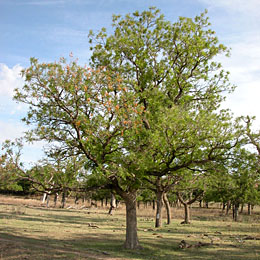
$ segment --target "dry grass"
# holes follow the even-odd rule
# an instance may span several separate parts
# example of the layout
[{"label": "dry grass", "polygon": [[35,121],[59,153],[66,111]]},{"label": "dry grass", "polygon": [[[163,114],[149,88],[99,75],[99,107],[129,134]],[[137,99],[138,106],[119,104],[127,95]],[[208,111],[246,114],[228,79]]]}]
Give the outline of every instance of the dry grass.
[{"label": "dry grass", "polygon": [[[255,260],[260,259],[260,240],[252,240],[247,238],[260,238],[260,215],[259,208],[255,209],[254,216],[241,215],[240,219],[244,222],[232,222],[231,216],[224,216],[219,208],[200,209],[195,207],[192,210],[192,225],[180,225],[183,215],[183,208],[172,208],[173,218],[173,223],[158,229],[154,229],[154,210],[150,207],[146,208],[142,205],[138,212],[138,222],[139,238],[144,250],[135,251],[123,250],[122,245],[125,234],[125,219],[124,204],[118,208],[112,217],[107,215],[108,208],[90,208],[87,202],[85,206],[81,203],[75,206],[72,200],[67,202],[68,209],[52,208],[47,208],[41,204],[40,198],[26,199],[4,196],[0,196],[0,259],[10,260],[15,259],[45,259],[154,259],[166,260],[177,259],[217,259],[228,260],[232,259],[249,260]],[[179,244],[183,239],[192,247],[180,250]],[[199,241],[207,246],[196,247]]]}]

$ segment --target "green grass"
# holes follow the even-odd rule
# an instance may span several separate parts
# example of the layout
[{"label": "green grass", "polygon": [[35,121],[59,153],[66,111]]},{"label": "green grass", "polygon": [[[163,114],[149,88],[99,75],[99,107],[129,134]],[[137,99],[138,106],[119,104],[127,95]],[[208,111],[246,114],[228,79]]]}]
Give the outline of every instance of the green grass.
[{"label": "green grass", "polygon": [[[139,240],[144,249],[135,251],[125,250],[122,246],[125,236],[125,219],[123,209],[116,211],[113,216],[107,215],[107,210],[94,208],[81,210],[71,209],[46,208],[33,205],[29,206],[7,202],[0,204],[0,259],[28,259],[32,260],[51,259],[155,259],[163,260],[178,259],[190,259],[253,260],[260,259],[260,240],[244,240],[248,236],[260,238],[260,215],[246,216],[240,216],[245,221],[234,223],[230,217],[219,216],[217,209],[214,216],[209,214],[207,218],[207,211],[201,210],[202,216],[197,212],[191,225],[180,225],[181,219],[173,219],[173,223],[158,229],[154,229],[153,213],[152,208],[149,214],[140,210],[139,215],[138,228]],[[195,245],[199,242],[211,244],[197,248],[180,249],[179,244],[183,239],[190,245]],[[181,214],[174,209],[176,215]]]}]

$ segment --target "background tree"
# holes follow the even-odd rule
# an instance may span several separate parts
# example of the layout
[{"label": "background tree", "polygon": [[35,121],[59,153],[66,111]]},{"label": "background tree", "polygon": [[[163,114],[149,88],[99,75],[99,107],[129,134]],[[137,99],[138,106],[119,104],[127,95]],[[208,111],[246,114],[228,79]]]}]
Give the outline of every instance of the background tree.
[{"label": "background tree", "polygon": [[177,186],[176,189],[176,193],[179,200],[184,207],[184,221],[180,224],[190,224],[191,220],[191,216],[190,211],[191,205],[195,202],[201,197],[202,197],[204,192],[205,192],[206,187],[207,179],[208,176],[203,175],[202,172],[198,171],[185,170],[185,173],[183,174],[183,178]]},{"label": "background tree", "polygon": [[27,194],[33,191],[31,185],[33,184],[25,177],[28,176],[28,170],[24,166],[21,160],[22,151],[23,145],[23,141],[21,137],[13,141],[7,140],[2,143],[0,159],[0,175],[1,179],[0,180],[1,190],[6,191],[16,192],[17,191],[22,193]]}]

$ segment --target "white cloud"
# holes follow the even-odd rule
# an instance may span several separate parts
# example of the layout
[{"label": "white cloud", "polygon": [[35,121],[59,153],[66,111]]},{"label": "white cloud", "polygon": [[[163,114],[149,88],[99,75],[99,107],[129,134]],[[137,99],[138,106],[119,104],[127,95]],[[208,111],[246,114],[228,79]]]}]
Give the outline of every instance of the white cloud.
[{"label": "white cloud", "polygon": [[24,125],[20,123],[15,121],[11,122],[7,122],[2,120],[0,120],[0,143],[1,143],[7,139],[13,140],[22,136],[23,134],[27,129]]},{"label": "white cloud", "polygon": [[13,67],[14,68],[9,68],[7,65],[0,63],[0,96],[12,97],[13,95],[13,91],[14,89],[22,86],[24,82],[20,75],[21,71],[23,68],[18,64]]},{"label": "white cloud", "polygon": [[232,48],[231,53],[231,58],[222,58],[221,62],[226,70],[230,71],[230,78],[231,82],[238,86],[235,91],[232,95],[228,96],[225,106],[229,107],[234,112],[236,116],[243,115],[247,115],[256,116],[257,121],[257,125],[260,126],[260,105],[259,101],[260,93],[260,67],[259,63],[260,57],[260,36],[255,34],[249,34],[245,35],[241,35],[240,39],[234,39],[230,46]]},{"label": "white cloud", "polygon": [[27,106],[24,104],[18,104],[12,100],[12,98],[14,94],[14,89],[16,88],[20,88],[24,85],[24,81],[22,77],[21,76],[21,71],[23,68],[18,64],[13,67],[14,68],[10,68],[5,64],[1,64],[0,62],[0,113],[5,115],[5,116],[9,115],[20,114],[24,113],[27,109]]},{"label": "white cloud", "polygon": [[242,37],[232,39],[232,41],[229,45],[231,48],[231,58],[223,59],[223,63],[226,68],[231,71],[231,75],[233,79],[237,82],[242,83],[250,82],[251,81],[260,80],[260,66],[259,62],[260,58],[260,35],[252,34],[242,35]]},{"label": "white cloud", "polygon": [[[25,131],[29,130],[28,129],[25,125],[16,121],[7,122],[0,120],[0,146],[4,141],[8,139],[11,140],[15,140],[15,139],[23,136]],[[47,144],[42,141],[38,142],[36,142],[32,144],[25,143],[23,148],[22,153],[21,161],[28,167],[33,164],[37,162],[38,160],[42,159],[44,155],[43,151],[43,147]]]},{"label": "white cloud", "polygon": [[197,0],[205,5],[205,7],[209,9],[210,17],[213,17],[213,26],[216,26],[217,31],[221,36],[221,42],[231,48],[231,57],[227,58],[221,57],[220,60],[225,70],[230,71],[230,81],[237,86],[235,92],[227,97],[224,107],[228,107],[233,111],[236,116],[245,115],[255,115],[257,120],[256,123],[260,128],[260,105],[259,101],[260,93],[260,66],[259,62],[260,58],[260,34],[259,28],[260,22],[259,18],[260,0],[255,0]]}]

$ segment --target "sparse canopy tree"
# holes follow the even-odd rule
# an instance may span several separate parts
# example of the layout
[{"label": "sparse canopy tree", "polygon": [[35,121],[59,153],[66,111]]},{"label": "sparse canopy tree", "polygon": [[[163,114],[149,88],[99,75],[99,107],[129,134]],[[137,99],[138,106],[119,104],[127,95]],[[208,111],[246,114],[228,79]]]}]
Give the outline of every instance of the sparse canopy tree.
[{"label": "sparse canopy tree", "polygon": [[161,177],[166,176],[188,167],[201,167],[212,160],[223,159],[226,151],[236,143],[233,139],[233,131],[228,113],[224,112],[219,113],[215,112],[223,98],[223,92],[233,90],[228,81],[228,75],[221,69],[221,65],[211,60],[218,54],[227,53],[226,48],[218,42],[204,13],[193,19],[181,17],[176,23],[167,22],[155,7],[149,10],[124,17],[113,16],[114,33],[108,37],[104,28],[96,36],[90,33],[90,40],[94,45],[91,65],[94,69],[81,68],[74,62],[67,64],[63,60],[59,63],[39,64],[36,59],[31,59],[31,65],[24,73],[27,83],[22,90],[18,90],[14,99],[29,104],[30,109],[24,122],[36,126],[27,137],[36,140],[44,140],[60,143],[53,148],[67,156],[85,155],[87,166],[97,178],[108,180],[112,188],[126,201],[126,238],[125,247],[133,249],[140,247],[137,235],[136,206],[137,191],[143,184],[144,179],[150,176]]},{"label": "sparse canopy tree", "polygon": [[184,207],[184,221],[180,223],[183,224],[190,224],[191,219],[190,208],[192,204],[202,196],[205,190],[206,184],[204,180],[208,178],[201,172],[197,171],[185,170],[183,173],[183,177],[181,182],[178,185],[176,189],[176,193],[179,200]]},{"label": "sparse canopy tree", "polygon": [[[35,127],[27,133],[27,137],[30,141],[43,140],[56,143],[51,148],[53,154],[58,154],[62,157],[79,156],[85,158],[85,168],[91,172],[97,174],[97,179],[101,180],[105,179],[109,180],[114,178],[115,174],[122,175],[125,180],[126,174],[118,169],[124,156],[126,149],[123,138],[129,131],[133,132],[137,131],[143,125],[139,115],[145,112],[144,106],[137,103],[136,98],[122,82],[118,74],[108,72],[104,66],[94,70],[90,68],[78,66],[75,60],[69,64],[62,58],[59,63],[40,64],[36,59],[32,58],[30,67],[22,72],[27,84],[21,89],[16,90],[15,99],[29,105],[29,111],[24,121],[29,124]],[[127,199],[128,193],[119,193],[126,201],[127,208],[131,211],[133,206],[128,206],[129,203],[136,200]]]},{"label": "sparse canopy tree", "polygon": [[51,159],[50,158],[43,160],[39,162],[27,172],[28,176],[32,182],[34,189],[40,192],[45,193],[48,195],[59,193],[62,193],[62,208],[65,204],[65,199],[68,194],[68,192],[73,191],[78,191],[80,185],[79,180],[82,164],[80,160],[77,160],[81,157],[74,157],[66,158],[66,160],[63,160],[57,156]]},{"label": "sparse canopy tree", "polygon": [[50,160],[50,158],[39,161],[33,166],[29,169],[26,169],[21,161],[21,157],[23,145],[23,139],[17,139],[14,141],[6,140],[2,146],[2,154],[0,162],[1,172],[1,176],[6,179],[6,182],[9,182],[9,186],[14,185],[19,189],[24,188],[20,185],[26,185],[30,188],[32,192],[37,192],[49,194],[49,195],[54,193],[63,191],[64,189],[68,190],[77,189],[78,185],[77,177],[79,176],[79,169],[83,166],[78,157],[71,157],[66,160],[62,160],[56,156],[55,160]]}]

